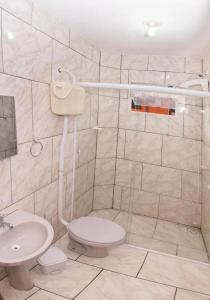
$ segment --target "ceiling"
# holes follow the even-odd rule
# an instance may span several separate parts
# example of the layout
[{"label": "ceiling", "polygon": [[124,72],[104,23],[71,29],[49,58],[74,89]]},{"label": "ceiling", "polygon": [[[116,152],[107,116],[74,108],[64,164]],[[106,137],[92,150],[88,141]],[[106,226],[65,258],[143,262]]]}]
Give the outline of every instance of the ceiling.
[{"label": "ceiling", "polygon": [[[36,0],[43,8],[49,12],[58,16],[73,29],[79,32],[88,40],[92,42],[102,49],[113,50],[119,51],[125,53],[132,53],[170,55],[202,55],[210,44],[210,0],[52,0]],[[156,35],[152,37],[144,37],[148,27],[143,23],[149,21],[154,21],[162,24],[156,30]]]}]

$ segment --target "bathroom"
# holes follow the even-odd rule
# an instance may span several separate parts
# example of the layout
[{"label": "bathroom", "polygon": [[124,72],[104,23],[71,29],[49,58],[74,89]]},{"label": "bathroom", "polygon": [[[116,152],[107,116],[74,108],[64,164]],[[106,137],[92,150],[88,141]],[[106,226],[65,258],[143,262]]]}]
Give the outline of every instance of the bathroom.
[{"label": "bathroom", "polygon": [[[0,0],[1,19],[0,66],[0,300],[62,300],[66,299],[87,300],[104,299],[119,300],[155,299],[166,300],[210,300],[210,135],[208,131],[210,127],[210,95],[209,91],[210,65],[210,37],[208,32],[210,4],[208,0],[177,0],[169,5],[167,0],[120,1],[44,0]],[[80,113],[60,112],[53,111],[53,86],[71,88],[69,94],[78,92],[80,96],[71,108],[75,110],[81,98],[83,107]],[[66,260],[56,272],[43,272],[40,266],[42,257],[56,247]],[[24,258],[24,272],[18,256],[22,250],[22,264],[25,253],[37,242],[46,246],[31,256]],[[80,222],[80,238],[75,238],[75,221]],[[26,244],[21,248],[19,244],[26,236]],[[89,243],[83,244],[84,236]]]}]

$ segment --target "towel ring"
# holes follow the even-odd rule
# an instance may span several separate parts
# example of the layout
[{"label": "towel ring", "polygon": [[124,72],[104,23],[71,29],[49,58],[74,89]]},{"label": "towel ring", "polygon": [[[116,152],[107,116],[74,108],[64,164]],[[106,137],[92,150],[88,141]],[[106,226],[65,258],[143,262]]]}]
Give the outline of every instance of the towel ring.
[{"label": "towel ring", "polygon": [[67,70],[65,70],[61,67],[59,67],[58,70],[59,73],[64,73],[68,74],[69,79],[72,84],[74,85],[76,82],[76,78],[73,73]]},{"label": "towel ring", "polygon": [[[35,140],[34,139],[30,148],[30,152],[33,157],[38,157],[41,153],[43,149],[43,145],[42,142]],[[39,145],[39,149],[40,148],[37,154],[34,150],[34,146],[36,145]]]}]

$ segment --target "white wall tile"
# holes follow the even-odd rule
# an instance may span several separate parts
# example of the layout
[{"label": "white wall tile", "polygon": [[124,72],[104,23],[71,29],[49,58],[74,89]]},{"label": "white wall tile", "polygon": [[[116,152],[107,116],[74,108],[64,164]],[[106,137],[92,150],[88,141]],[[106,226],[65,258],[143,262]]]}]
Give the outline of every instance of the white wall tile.
[{"label": "white wall tile", "polygon": [[[65,160],[64,167],[64,172],[65,174],[72,170],[73,158],[73,136],[72,134],[68,134],[66,142],[64,156]],[[54,180],[59,177],[58,176],[59,157],[59,147],[61,140],[61,136],[54,136],[53,139],[53,153],[52,172],[53,180]],[[78,165],[78,154],[77,152],[76,161]]]},{"label": "white wall tile", "polygon": [[17,201],[33,192],[50,183],[51,179],[52,155],[52,143],[51,139],[46,139],[44,140],[40,140],[43,145],[43,149],[39,156],[33,157],[30,152],[31,147],[32,143],[28,143],[19,145],[18,150],[18,155],[12,157],[11,161],[12,183],[12,193],[13,201]]},{"label": "white wall tile", "polygon": [[162,134],[167,134],[168,132],[168,116],[164,116],[153,114],[148,114],[150,113],[146,114],[146,129],[144,129],[148,132],[150,132]]},{"label": "white wall tile", "polygon": [[116,170],[116,179],[115,184],[118,185],[129,187],[138,188],[140,188],[141,184],[142,168],[142,164],[127,160],[119,159],[117,159]]},{"label": "white wall tile", "polygon": [[[51,78],[51,68],[52,40],[48,37],[42,33],[38,31],[16,18],[5,12],[3,12],[2,26],[3,30],[3,42],[4,60],[3,60],[5,72],[14,75],[34,80],[45,82],[50,82]],[[13,39],[8,39],[8,32],[15,36]]]},{"label": "white wall tile", "polygon": [[88,165],[86,164],[76,169],[75,176],[75,199],[76,199],[83,195],[87,190],[87,179]]},{"label": "white wall tile", "polygon": [[105,185],[103,186],[95,186],[94,191],[94,196],[93,209],[105,209],[112,208],[113,194],[113,185]]},{"label": "white wall tile", "polygon": [[167,72],[166,75],[166,85],[178,86],[183,83],[187,81],[200,78],[197,74],[178,73]]},{"label": "white wall tile", "polygon": [[[100,82],[105,83],[120,83],[120,70],[118,69],[107,67],[100,66]],[[119,91],[115,89],[100,89],[99,92],[100,95],[104,95],[116,97],[119,97]]]},{"label": "white wall tile", "polygon": [[182,199],[189,201],[196,202],[200,202],[201,200],[201,178],[200,174],[184,171],[182,173]]},{"label": "white wall tile", "polygon": [[121,54],[119,52],[115,52],[101,51],[101,64],[102,66],[111,67],[115,68],[120,69],[121,65]]},{"label": "white wall tile", "polygon": [[125,158],[130,160],[144,162],[159,165],[161,164],[161,159],[162,141],[162,137],[163,136],[150,133],[141,132],[133,131],[126,131],[125,155]]},{"label": "white wall tile", "polygon": [[2,214],[6,216],[12,213],[17,210],[21,210],[19,209],[26,211],[30,213],[34,213],[34,194],[30,194],[32,195],[27,196],[11,205],[1,211]]},{"label": "white wall tile", "polygon": [[62,22],[58,19],[54,18],[49,14],[45,11],[44,11],[34,2],[33,8],[32,19],[32,26],[33,26],[43,32],[64,44],[68,46],[69,46],[69,41],[70,31],[67,25]]},{"label": "white wall tile", "polygon": [[98,132],[97,139],[97,158],[112,158],[116,157],[117,140],[118,130],[114,128],[104,128]]},{"label": "white wall tile", "polygon": [[137,83],[142,84],[140,83],[151,84],[158,84],[163,85],[165,81],[165,74],[164,72],[152,71],[138,71],[132,70],[130,71],[129,72],[129,82],[132,83]]},{"label": "white wall tile", "polygon": [[165,166],[195,172],[199,172],[200,168],[200,163],[201,147],[200,142],[188,139],[181,138],[177,137],[165,136],[163,138],[162,162],[163,166]]},{"label": "white wall tile", "polygon": [[7,207],[12,204],[11,189],[11,183],[10,164],[10,159],[0,160],[0,210],[1,210]]},{"label": "white wall tile", "polygon": [[48,137],[60,134],[62,133],[63,122],[63,118],[52,113],[50,99],[50,93],[49,86],[46,84],[36,82],[32,82],[32,87],[33,109],[33,119],[34,137],[37,139]]},{"label": "white wall tile", "polygon": [[201,204],[188,201],[185,201],[178,199],[166,196],[160,196],[159,218],[173,222],[177,222],[183,224],[193,226],[200,227],[201,221]]},{"label": "white wall tile", "polygon": [[88,191],[83,195],[81,197],[77,199],[76,204],[76,217],[78,218],[80,217],[89,215],[92,209],[93,197],[93,189],[92,189]]},{"label": "white wall tile", "polygon": [[76,78],[76,80],[80,80],[81,78],[81,71],[82,59],[80,55],[76,52],[61,44],[56,41],[53,41],[53,56],[52,75],[52,79],[55,80],[69,80],[69,76],[66,74],[61,74],[58,72],[58,68],[60,67],[73,73]]},{"label": "white wall tile", "polygon": [[202,124],[202,115],[200,107],[187,105],[186,107],[186,111],[184,113],[184,137],[199,140],[201,140],[201,136],[202,132],[201,128]]},{"label": "white wall tile", "polygon": [[99,80],[99,65],[91,60],[85,57],[82,57],[82,62],[81,75],[81,79],[82,81],[93,82],[98,82]]},{"label": "white wall tile", "polygon": [[143,164],[142,185],[142,189],[146,191],[177,197],[181,197],[181,172],[178,170],[157,166]]},{"label": "white wall tile", "polygon": [[103,185],[114,184],[115,170],[115,159],[110,158],[108,159],[96,159],[95,179],[95,185]]},{"label": "white wall tile", "polygon": [[91,161],[88,164],[87,169],[88,167],[87,172],[87,189],[89,189],[93,187],[94,186],[94,182],[95,168],[95,159]]},{"label": "white wall tile", "polygon": [[126,131],[122,129],[119,129],[118,134],[117,152],[117,158],[124,158],[125,154],[125,137]]},{"label": "white wall tile", "polygon": [[99,96],[99,104],[98,123],[99,127],[117,127],[118,123],[118,117],[119,101],[118,99],[113,97]]},{"label": "white wall tile", "polygon": [[148,64],[148,56],[144,55],[134,55],[128,54],[130,55],[123,55],[122,58],[122,69],[133,70],[147,70]]},{"label": "white wall tile", "polygon": [[99,54],[96,55],[96,51],[94,46],[82,37],[79,33],[74,30],[71,30],[70,37],[70,47],[74,50],[87,57],[90,59],[92,59],[98,63],[98,58]]},{"label": "white wall tile", "polygon": [[198,74],[202,73],[202,58],[200,57],[186,57],[186,72],[189,73],[193,73]]},{"label": "white wall tile", "polygon": [[[35,214],[36,214],[49,220],[58,213],[57,209],[58,193],[58,181],[56,181],[35,192]],[[63,200],[65,197],[65,193],[63,195]],[[64,206],[64,201],[63,204]],[[65,187],[64,190],[65,191]]]},{"label": "white wall tile", "polygon": [[162,56],[152,55],[154,56],[149,56],[149,61],[148,68],[149,70],[164,71],[180,72],[184,72],[185,60],[185,58],[180,56]]},{"label": "white wall tile", "polygon": [[0,0],[0,6],[14,15],[28,23],[31,23],[31,18],[32,10],[33,0]]},{"label": "white wall tile", "polygon": [[120,99],[119,121],[119,128],[126,129],[137,130],[144,131],[145,125],[145,113],[139,112],[135,112],[131,111],[131,100],[129,99]]}]

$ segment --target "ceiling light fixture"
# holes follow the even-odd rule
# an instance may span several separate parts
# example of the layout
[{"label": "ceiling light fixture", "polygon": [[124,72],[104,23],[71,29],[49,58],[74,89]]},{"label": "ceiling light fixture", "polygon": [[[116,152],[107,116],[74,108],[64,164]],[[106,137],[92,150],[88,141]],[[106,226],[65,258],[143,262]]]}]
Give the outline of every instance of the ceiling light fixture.
[{"label": "ceiling light fixture", "polygon": [[7,36],[9,40],[13,40],[15,37],[15,35],[11,32],[7,32]]},{"label": "ceiling light fixture", "polygon": [[158,27],[160,27],[162,24],[158,22],[154,21],[147,21],[142,23],[145,25],[146,25],[147,29],[145,35],[145,37],[154,37],[156,34]]}]

